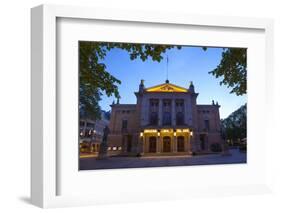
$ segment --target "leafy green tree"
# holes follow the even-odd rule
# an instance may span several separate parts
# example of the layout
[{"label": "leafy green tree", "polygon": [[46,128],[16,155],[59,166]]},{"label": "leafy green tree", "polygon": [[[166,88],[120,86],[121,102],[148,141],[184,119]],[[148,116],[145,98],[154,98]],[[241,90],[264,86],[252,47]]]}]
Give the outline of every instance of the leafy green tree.
[{"label": "leafy green tree", "polygon": [[236,141],[239,139],[242,139],[247,137],[247,105],[245,104],[238,109],[232,113],[225,119],[224,119],[221,121],[223,132],[225,136],[225,139],[229,140]]},{"label": "leafy green tree", "polygon": [[118,90],[118,85],[121,84],[121,81],[110,74],[105,64],[101,62],[106,56],[107,52],[114,48],[118,48],[127,51],[131,60],[140,59],[145,62],[149,57],[154,61],[160,62],[163,58],[162,54],[167,50],[175,47],[179,49],[181,48],[181,46],[163,45],[138,44],[120,43],[96,42],[80,41],[79,44],[79,84],[80,82],[79,91],[79,107],[80,117],[85,117],[95,119],[100,119],[100,113],[101,109],[98,103],[101,99],[101,96],[103,92],[108,96],[114,95],[118,100],[120,97]]},{"label": "leafy green tree", "polygon": [[[80,41],[79,44],[79,84],[80,82],[79,91],[79,107],[80,117],[84,117],[94,119],[99,119],[101,110],[99,104],[98,104],[101,99],[102,93],[104,93],[108,96],[115,96],[118,100],[120,97],[118,90],[118,85],[122,83],[120,80],[111,75],[103,61],[106,56],[107,52],[114,48],[118,48],[128,52],[128,54],[131,60],[140,59],[145,62],[149,57],[154,61],[160,62],[163,58],[163,53],[172,48],[176,48],[181,49],[181,46],[167,45],[136,44],[122,43],[96,42]],[[232,88],[231,93],[235,93],[237,95],[241,95],[246,94],[246,84],[247,80],[246,75],[246,49],[238,48],[225,48],[223,52],[221,61],[217,68],[209,72],[217,78],[221,77],[223,78],[220,83]],[[203,51],[209,48],[203,47]]]},{"label": "leafy green tree", "polygon": [[231,93],[234,93],[239,96],[247,93],[247,49],[243,48],[224,48],[223,52],[222,53],[222,58],[219,65],[213,70],[208,73],[213,74],[216,78],[223,77],[219,84],[228,85],[226,86],[232,88]]}]

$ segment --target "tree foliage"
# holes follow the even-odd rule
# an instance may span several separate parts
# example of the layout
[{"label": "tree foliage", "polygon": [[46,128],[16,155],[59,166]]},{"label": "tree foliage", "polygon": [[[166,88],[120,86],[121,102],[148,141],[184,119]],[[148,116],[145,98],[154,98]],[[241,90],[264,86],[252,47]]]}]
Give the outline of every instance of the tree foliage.
[{"label": "tree foliage", "polygon": [[228,87],[232,88],[231,93],[234,93],[239,96],[247,93],[247,49],[243,48],[225,48],[222,53],[222,57],[219,65],[213,70],[209,72],[217,78],[222,77],[220,84],[227,85],[227,88]]},{"label": "tree foliage", "polygon": [[247,105],[245,104],[238,109],[232,113],[225,119],[223,119],[221,123],[224,137],[226,138],[224,139],[236,141],[238,139],[242,139],[247,137]]},{"label": "tree foliage", "polygon": [[[80,41],[79,44],[79,101],[79,108],[80,116],[95,119],[100,119],[100,110],[99,102],[103,93],[104,93],[108,96],[115,96],[118,100],[120,97],[118,90],[118,85],[122,83],[120,80],[110,74],[110,73],[103,61],[110,50],[116,48],[121,49],[128,52],[128,55],[132,61],[138,59],[145,61],[150,58],[154,61],[159,62],[163,59],[163,53],[172,48],[176,48],[181,49],[181,46],[167,45],[135,44],[126,43],[96,42]],[[237,95],[241,95],[246,94],[246,85],[247,81],[246,74],[246,49],[236,48],[225,48],[223,52],[221,61],[217,68],[209,72],[217,78],[222,77],[222,81],[220,83],[232,88],[231,93],[235,93]],[[203,47],[203,50],[207,50],[207,47]]]},{"label": "tree foliage", "polygon": [[140,60],[144,61],[150,58],[154,61],[160,62],[163,58],[162,54],[166,52],[166,50],[176,47],[180,50],[181,46],[163,45],[140,44],[120,43],[97,42],[79,41],[79,76],[80,80],[79,93],[79,108],[80,116],[95,119],[100,119],[100,107],[98,103],[101,99],[102,91],[108,96],[115,96],[118,100],[120,97],[118,90],[118,85],[121,84],[121,81],[110,74],[110,73],[107,69],[106,65],[102,62],[106,56],[107,52],[114,48],[118,48],[127,51],[131,60],[142,59]]}]

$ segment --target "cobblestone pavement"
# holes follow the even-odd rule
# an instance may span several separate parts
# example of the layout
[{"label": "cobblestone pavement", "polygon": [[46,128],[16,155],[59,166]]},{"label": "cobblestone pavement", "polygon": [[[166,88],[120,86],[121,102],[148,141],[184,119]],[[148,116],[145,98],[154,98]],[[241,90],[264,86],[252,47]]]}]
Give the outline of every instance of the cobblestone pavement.
[{"label": "cobblestone pavement", "polygon": [[192,156],[179,156],[169,157],[165,156],[159,157],[112,157],[105,159],[99,160],[95,158],[80,158],[80,170],[106,169],[125,168],[134,168],[153,167],[176,166],[202,165],[223,164],[246,163],[246,153],[242,153],[237,149],[231,149],[230,151],[231,155],[227,156],[223,156],[220,154],[215,154]]}]

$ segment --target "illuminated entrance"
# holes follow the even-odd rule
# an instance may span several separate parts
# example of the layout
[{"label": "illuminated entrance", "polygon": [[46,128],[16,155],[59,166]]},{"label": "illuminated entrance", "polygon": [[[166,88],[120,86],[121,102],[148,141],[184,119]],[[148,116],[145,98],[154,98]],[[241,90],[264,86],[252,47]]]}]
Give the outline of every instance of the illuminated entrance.
[{"label": "illuminated entrance", "polygon": [[187,128],[183,129],[178,129],[166,128],[164,129],[144,129],[142,133],[141,131],[139,136],[140,142],[141,145],[142,143],[142,153],[145,154],[153,154],[161,155],[161,153],[165,153],[166,156],[169,152],[172,155],[178,152],[179,153],[184,154],[188,154],[190,150],[190,141],[192,138],[192,132],[191,130]]},{"label": "illuminated entrance", "polygon": [[171,152],[171,138],[167,136],[163,137],[163,152]]}]

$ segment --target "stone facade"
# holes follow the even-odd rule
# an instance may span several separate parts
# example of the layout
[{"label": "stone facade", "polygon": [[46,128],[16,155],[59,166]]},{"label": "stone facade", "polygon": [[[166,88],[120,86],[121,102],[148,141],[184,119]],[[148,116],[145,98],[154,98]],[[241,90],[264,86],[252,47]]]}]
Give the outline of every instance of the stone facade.
[{"label": "stone facade", "polygon": [[112,109],[110,122],[109,126],[110,132],[108,139],[108,155],[186,155],[195,152],[212,152],[212,144],[216,144],[220,147],[222,142],[220,135],[220,126],[219,105],[213,102],[209,105],[197,105],[197,99],[198,93],[196,93],[192,81],[187,89],[170,83],[168,80],[163,84],[147,88],[145,88],[143,79],[139,86],[139,91],[135,93],[137,100],[137,104],[119,104],[119,102],[111,105]]}]

